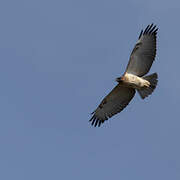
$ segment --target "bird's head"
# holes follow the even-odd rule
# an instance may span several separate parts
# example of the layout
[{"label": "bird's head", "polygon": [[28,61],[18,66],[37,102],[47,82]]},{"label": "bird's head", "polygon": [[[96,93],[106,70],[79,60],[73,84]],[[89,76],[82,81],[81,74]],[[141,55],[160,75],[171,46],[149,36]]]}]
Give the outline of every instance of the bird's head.
[{"label": "bird's head", "polygon": [[123,76],[121,77],[116,78],[116,82],[120,83],[123,82]]}]

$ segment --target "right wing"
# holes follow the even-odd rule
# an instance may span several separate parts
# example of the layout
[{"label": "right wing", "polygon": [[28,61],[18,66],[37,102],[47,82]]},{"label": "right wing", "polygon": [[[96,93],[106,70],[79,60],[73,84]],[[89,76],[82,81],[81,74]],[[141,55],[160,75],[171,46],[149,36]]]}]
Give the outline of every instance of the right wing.
[{"label": "right wing", "polygon": [[100,126],[106,120],[116,114],[122,111],[129,103],[134,96],[135,94],[135,89],[121,86],[119,83],[103,100],[98,107],[92,114],[93,114],[92,118],[88,121],[90,121],[92,125],[96,127],[97,125]]}]

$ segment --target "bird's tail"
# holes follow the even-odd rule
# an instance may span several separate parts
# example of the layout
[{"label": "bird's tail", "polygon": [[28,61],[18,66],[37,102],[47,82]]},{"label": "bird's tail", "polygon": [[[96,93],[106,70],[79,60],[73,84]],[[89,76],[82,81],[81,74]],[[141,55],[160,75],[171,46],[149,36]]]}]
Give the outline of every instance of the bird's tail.
[{"label": "bird's tail", "polygon": [[153,92],[157,85],[158,80],[158,76],[157,73],[154,73],[152,74],[144,77],[142,78],[150,82],[150,86],[148,87],[142,88],[144,89],[137,90],[142,99],[146,98],[148,96]]}]

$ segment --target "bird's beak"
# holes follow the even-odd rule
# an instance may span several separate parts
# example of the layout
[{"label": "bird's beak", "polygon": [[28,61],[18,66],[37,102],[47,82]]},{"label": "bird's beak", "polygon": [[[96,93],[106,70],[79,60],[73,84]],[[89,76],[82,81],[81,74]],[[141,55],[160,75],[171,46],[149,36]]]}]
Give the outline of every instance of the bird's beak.
[{"label": "bird's beak", "polygon": [[123,78],[119,77],[118,78],[117,77],[115,81],[120,83],[121,81],[122,83],[122,79]]}]

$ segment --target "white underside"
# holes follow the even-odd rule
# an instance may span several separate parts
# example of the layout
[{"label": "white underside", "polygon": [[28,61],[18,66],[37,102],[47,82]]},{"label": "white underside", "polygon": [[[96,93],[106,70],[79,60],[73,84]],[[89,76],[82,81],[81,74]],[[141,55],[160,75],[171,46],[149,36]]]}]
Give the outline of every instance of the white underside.
[{"label": "white underside", "polygon": [[125,80],[123,80],[126,85],[130,87],[132,87],[136,89],[140,89],[144,87],[148,87],[150,86],[150,82],[144,79],[132,74],[126,73],[125,72],[124,79]]}]

